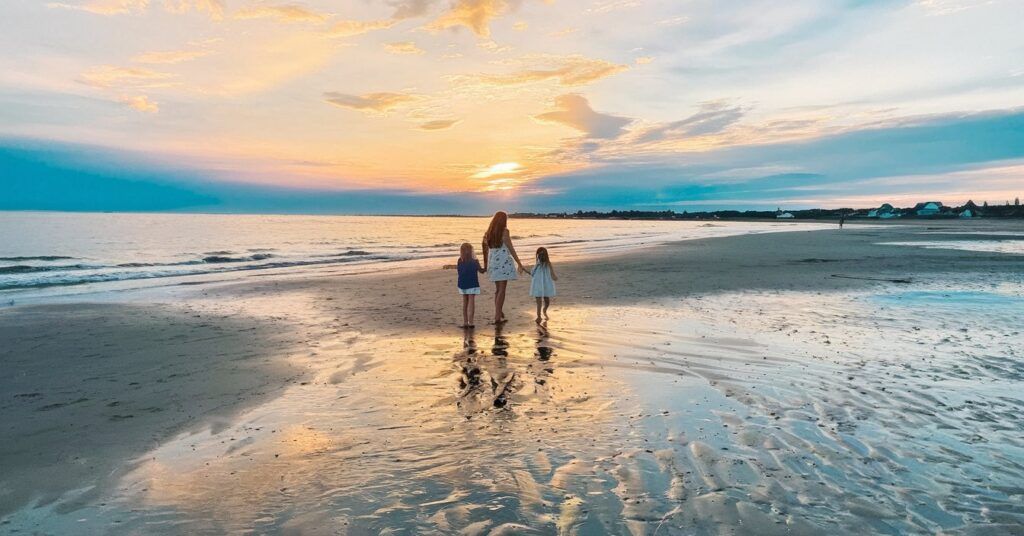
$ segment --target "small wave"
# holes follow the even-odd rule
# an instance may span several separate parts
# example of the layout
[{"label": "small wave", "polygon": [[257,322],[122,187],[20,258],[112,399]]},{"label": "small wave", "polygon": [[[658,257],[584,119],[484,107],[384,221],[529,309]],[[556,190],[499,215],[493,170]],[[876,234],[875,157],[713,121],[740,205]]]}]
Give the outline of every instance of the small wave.
[{"label": "small wave", "polygon": [[82,265],[57,265],[43,266],[21,265],[4,266],[0,267],[0,274],[17,274],[60,271],[84,270],[97,268],[97,266]]},{"label": "small wave", "polygon": [[46,261],[69,260],[75,257],[63,256],[15,256],[13,257],[0,257],[0,261],[14,262],[35,261]]},{"label": "small wave", "polygon": [[233,251],[228,250],[225,250],[221,251],[212,251],[203,253],[204,255],[211,256],[220,256],[233,255],[236,253]]},{"label": "small wave", "polygon": [[264,260],[275,257],[274,255],[267,253],[260,253],[249,256],[239,257],[232,257],[220,255],[211,255],[203,258],[201,262],[209,264],[230,263],[248,262]]},{"label": "small wave", "polygon": [[[4,282],[0,280],[0,290],[53,287],[117,281],[153,279],[167,277],[194,276],[244,271],[260,271],[270,269],[293,268],[366,262],[371,261],[394,262],[408,259],[404,257],[392,257],[357,251],[350,255],[342,254],[316,260],[286,260],[257,264],[237,264],[249,260],[263,260],[274,256],[267,254],[261,254],[239,258],[229,257],[231,261],[223,262],[189,261],[180,263],[160,264],[130,263],[124,268],[151,267],[167,267],[189,265],[206,265],[227,264],[224,266],[194,269],[189,271],[168,270],[148,271],[127,271],[77,274],[69,273],[59,273],[60,270],[110,268],[105,267],[81,265],[40,267],[34,266],[0,267],[0,274],[18,274],[38,272],[52,272],[33,279]],[[4,271],[13,268],[18,270]]]},{"label": "small wave", "polygon": [[321,258],[327,258],[350,257],[358,257],[374,255],[370,252],[361,250],[350,250],[340,253],[325,254],[319,255],[314,255],[314,257]]}]

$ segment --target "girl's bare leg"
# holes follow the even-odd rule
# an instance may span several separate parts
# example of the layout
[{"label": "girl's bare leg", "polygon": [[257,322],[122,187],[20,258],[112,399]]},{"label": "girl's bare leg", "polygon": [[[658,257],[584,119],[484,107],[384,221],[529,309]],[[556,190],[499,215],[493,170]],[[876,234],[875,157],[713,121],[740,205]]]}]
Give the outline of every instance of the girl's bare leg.
[{"label": "girl's bare leg", "polygon": [[[546,297],[543,300],[543,314],[545,319],[549,318],[548,314],[548,310],[550,303],[550,298]],[[538,310],[540,307],[540,299],[538,299]],[[540,316],[538,313],[538,317]]]},{"label": "girl's bare leg", "polygon": [[507,281],[499,281],[495,283],[496,287],[495,298],[495,323],[501,323],[504,319],[503,308],[507,284]]},{"label": "girl's bare leg", "polygon": [[542,320],[541,316],[542,312],[542,298],[538,297],[536,299],[536,303],[537,313],[535,321],[539,324]]},{"label": "girl's bare leg", "polygon": [[465,327],[469,325],[469,305],[471,296],[467,295],[462,295],[463,301],[463,319],[464,321],[462,327]]},{"label": "girl's bare leg", "polygon": [[474,327],[475,307],[475,295],[467,295],[467,304],[466,309],[467,311],[464,316],[466,321],[465,325],[469,327]]}]

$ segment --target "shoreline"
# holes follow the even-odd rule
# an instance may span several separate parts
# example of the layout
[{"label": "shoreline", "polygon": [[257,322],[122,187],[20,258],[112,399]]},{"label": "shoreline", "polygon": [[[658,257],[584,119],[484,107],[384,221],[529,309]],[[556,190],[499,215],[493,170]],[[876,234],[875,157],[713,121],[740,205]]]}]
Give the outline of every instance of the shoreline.
[{"label": "shoreline", "polygon": [[[0,385],[5,436],[18,438],[0,451],[0,465],[17,468],[0,482],[0,520],[32,504],[58,504],[57,513],[73,512],[102,498],[146,453],[180,434],[231,426],[235,416],[273,400],[309,377],[319,375],[350,347],[369,337],[386,346],[388,340],[462,333],[454,327],[459,313],[452,274],[439,270],[338,276],[306,274],[140,293],[144,302],[22,305],[0,309],[0,333],[8,343],[0,357],[17,371]],[[1024,257],[1006,254],[881,245],[877,242],[943,240],[942,235],[919,235],[920,225],[899,227],[804,230],[690,240],[564,263],[553,257],[560,275],[559,297],[552,306],[553,322],[569,311],[637,306],[662,307],[725,294],[840,293],[893,287],[920,289],[948,280],[965,287],[1020,282],[1024,276]],[[510,284],[507,333],[532,330],[533,303],[526,294],[527,279]],[[487,283],[477,305],[478,333],[495,329],[486,325],[491,291]],[[367,367],[358,357],[345,374],[355,374]],[[73,437],[80,442],[80,451],[67,449]],[[910,285],[874,279],[909,279]],[[1000,224],[989,230],[1024,229]]]}]

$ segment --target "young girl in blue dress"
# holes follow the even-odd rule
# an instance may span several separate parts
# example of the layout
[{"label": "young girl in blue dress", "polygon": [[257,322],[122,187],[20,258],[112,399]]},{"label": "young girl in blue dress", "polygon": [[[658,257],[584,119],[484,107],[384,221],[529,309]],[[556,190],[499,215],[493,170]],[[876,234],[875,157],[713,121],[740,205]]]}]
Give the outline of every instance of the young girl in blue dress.
[{"label": "young girl in blue dress", "polygon": [[456,269],[458,277],[457,284],[459,292],[462,296],[463,312],[463,323],[460,327],[469,329],[474,328],[475,304],[475,296],[480,294],[480,287],[478,274],[485,272],[476,258],[471,244],[467,242],[461,245],[459,258],[456,265],[446,265],[444,269]]},{"label": "young girl in blue dress", "polygon": [[531,272],[531,284],[530,293],[536,300],[537,311],[536,322],[539,324],[542,320],[542,312],[544,320],[548,319],[548,309],[551,298],[556,296],[555,282],[558,278],[551,264],[547,248],[541,247],[536,250],[536,263]]}]

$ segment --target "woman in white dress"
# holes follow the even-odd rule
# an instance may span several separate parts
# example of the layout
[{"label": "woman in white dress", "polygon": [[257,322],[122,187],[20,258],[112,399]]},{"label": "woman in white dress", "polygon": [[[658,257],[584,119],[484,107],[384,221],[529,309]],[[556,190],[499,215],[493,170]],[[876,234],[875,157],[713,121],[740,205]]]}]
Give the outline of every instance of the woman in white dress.
[{"label": "woman in white dress", "polygon": [[495,283],[495,325],[506,321],[503,309],[508,281],[517,279],[517,271],[526,272],[518,257],[512,242],[510,234],[507,228],[507,213],[500,211],[493,216],[488,229],[483,239],[483,248],[484,268],[490,280]]}]

